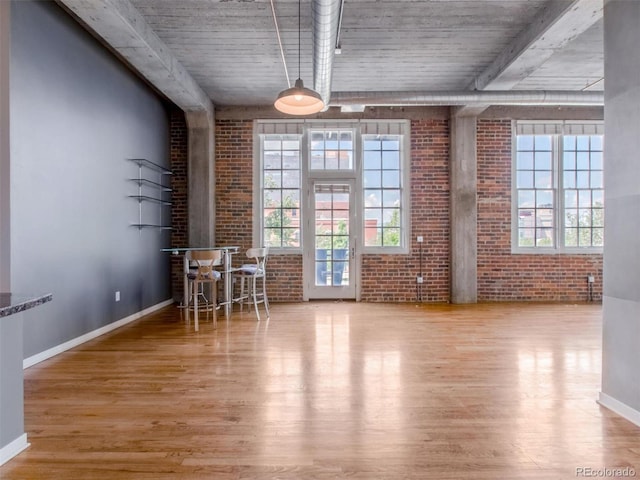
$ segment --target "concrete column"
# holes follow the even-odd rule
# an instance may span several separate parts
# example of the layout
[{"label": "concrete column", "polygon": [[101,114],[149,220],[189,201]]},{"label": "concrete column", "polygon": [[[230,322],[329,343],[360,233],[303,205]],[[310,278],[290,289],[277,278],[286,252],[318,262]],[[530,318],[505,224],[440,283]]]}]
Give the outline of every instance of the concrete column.
[{"label": "concrete column", "polygon": [[10,161],[10,101],[9,92],[10,62],[10,8],[11,2],[5,1],[0,1],[0,292],[10,292],[10,286]]},{"label": "concrete column", "polygon": [[640,43],[640,2],[624,0],[608,0],[604,10],[604,45],[606,86],[605,93],[605,228],[603,306],[603,347],[601,403],[640,426],[640,221],[637,216],[640,209],[640,58],[637,47]]},{"label": "concrete column", "polygon": [[202,111],[186,112],[186,119],[188,130],[188,230],[189,246],[211,246],[215,245],[215,177],[214,173],[215,161],[215,123],[213,109],[209,111]]},{"label": "concrete column", "polygon": [[453,108],[450,123],[450,213],[451,255],[451,303],[477,303],[477,171],[476,134],[477,116],[457,116],[457,110]]}]

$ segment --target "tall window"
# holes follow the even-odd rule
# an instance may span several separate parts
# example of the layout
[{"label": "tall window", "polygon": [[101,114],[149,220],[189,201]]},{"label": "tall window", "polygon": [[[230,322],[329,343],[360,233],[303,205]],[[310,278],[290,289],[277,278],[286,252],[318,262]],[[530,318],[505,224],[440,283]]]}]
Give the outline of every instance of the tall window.
[{"label": "tall window", "polygon": [[264,244],[271,247],[300,247],[300,205],[301,173],[300,140],[297,135],[264,135],[262,141],[263,172],[262,176],[263,186],[263,199],[262,204]]},{"label": "tall window", "polygon": [[547,251],[551,250],[573,252],[598,250],[603,247],[603,225],[604,203],[603,176],[603,136],[599,125],[560,124],[532,124],[518,125],[516,140],[514,187],[515,220],[514,225],[514,246],[516,251]]},{"label": "tall window", "polygon": [[366,246],[397,247],[401,246],[402,217],[401,212],[402,188],[401,165],[401,139],[399,135],[364,135],[363,140],[363,165],[364,227],[364,242]]}]

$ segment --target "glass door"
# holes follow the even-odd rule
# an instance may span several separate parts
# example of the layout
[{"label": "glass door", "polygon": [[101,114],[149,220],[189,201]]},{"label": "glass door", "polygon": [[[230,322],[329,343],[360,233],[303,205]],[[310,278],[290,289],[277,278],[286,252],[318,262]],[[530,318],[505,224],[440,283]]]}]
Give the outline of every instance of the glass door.
[{"label": "glass door", "polygon": [[356,299],[356,277],[355,247],[354,196],[354,180],[326,181],[315,180],[310,182],[309,199],[310,209],[308,235],[308,239],[305,243],[304,261],[305,281],[305,299]]}]

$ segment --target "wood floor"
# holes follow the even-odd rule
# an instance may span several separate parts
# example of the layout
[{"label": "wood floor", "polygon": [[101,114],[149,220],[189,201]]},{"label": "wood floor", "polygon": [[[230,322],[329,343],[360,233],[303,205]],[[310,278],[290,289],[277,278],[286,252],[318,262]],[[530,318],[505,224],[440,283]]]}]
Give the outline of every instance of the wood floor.
[{"label": "wood floor", "polygon": [[229,323],[220,318],[217,331],[203,318],[198,334],[184,324],[176,307],[170,307],[25,371],[25,418],[30,448],[0,468],[0,479],[218,479],[545,479],[579,478],[584,473],[619,468],[640,476],[640,429],[596,403],[600,386],[601,356],[601,305],[543,305],[501,304],[466,306],[321,302],[298,304],[272,304],[271,321],[256,322],[254,315],[235,313]]}]

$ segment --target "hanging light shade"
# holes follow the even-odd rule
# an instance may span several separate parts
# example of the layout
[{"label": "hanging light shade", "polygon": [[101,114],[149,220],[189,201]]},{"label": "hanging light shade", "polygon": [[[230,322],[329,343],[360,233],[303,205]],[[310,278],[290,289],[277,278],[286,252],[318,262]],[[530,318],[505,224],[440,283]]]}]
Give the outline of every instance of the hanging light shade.
[{"label": "hanging light shade", "polygon": [[298,0],[298,78],[295,83],[294,87],[287,88],[279,94],[274,104],[275,108],[282,113],[293,115],[307,115],[320,112],[325,106],[320,94],[311,89],[304,87],[302,79],[300,78],[301,48],[301,0]]},{"label": "hanging light shade", "polygon": [[295,83],[295,86],[282,91],[278,96],[274,104],[275,108],[281,112],[286,114],[297,115],[306,115],[320,112],[324,107],[324,103],[320,95],[316,92],[308,88],[304,87],[302,79],[298,78]]}]

